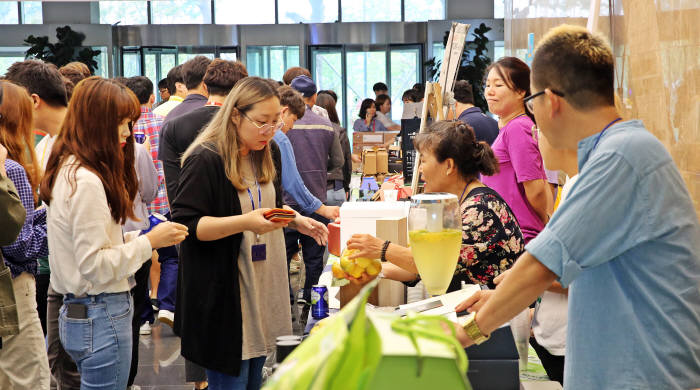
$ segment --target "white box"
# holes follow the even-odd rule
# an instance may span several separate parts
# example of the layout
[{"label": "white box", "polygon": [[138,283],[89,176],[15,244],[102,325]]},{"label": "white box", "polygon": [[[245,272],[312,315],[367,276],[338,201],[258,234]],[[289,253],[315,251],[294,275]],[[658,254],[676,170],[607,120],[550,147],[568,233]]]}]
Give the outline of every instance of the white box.
[{"label": "white box", "polygon": [[344,202],[340,209],[340,241],[341,252],[345,249],[348,239],[354,234],[369,234],[376,237],[376,220],[384,218],[401,218],[408,217],[410,202]]}]

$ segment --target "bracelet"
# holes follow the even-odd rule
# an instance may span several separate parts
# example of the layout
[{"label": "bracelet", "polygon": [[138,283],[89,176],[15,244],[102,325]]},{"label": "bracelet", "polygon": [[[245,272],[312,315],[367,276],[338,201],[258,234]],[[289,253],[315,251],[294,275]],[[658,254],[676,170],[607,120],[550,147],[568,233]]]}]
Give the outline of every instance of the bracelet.
[{"label": "bracelet", "polygon": [[381,256],[380,258],[381,262],[386,262],[386,253],[391,242],[387,240],[386,240],[383,245],[381,252]]}]

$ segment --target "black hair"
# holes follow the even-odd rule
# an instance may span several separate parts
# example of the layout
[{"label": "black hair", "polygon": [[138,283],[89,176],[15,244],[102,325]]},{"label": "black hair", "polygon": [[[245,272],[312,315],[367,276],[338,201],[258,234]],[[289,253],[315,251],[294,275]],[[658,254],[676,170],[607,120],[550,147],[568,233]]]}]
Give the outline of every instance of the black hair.
[{"label": "black hair", "polygon": [[421,153],[432,152],[439,163],[443,163],[448,157],[453,159],[458,170],[462,177],[468,180],[477,178],[479,174],[489,176],[493,175],[499,171],[499,163],[491,147],[485,141],[477,141],[472,127],[460,121],[438,121],[427,127],[424,132],[417,135],[414,140],[414,145]]},{"label": "black hair", "polygon": [[362,101],[359,112],[358,117],[364,120],[368,109],[369,109],[371,105],[375,105],[375,110],[376,108],[375,100],[368,98]]},{"label": "black hair", "polygon": [[[530,69],[528,65],[517,57],[503,57],[490,65],[485,71],[486,78],[491,70],[495,70],[500,78],[501,78],[509,89],[516,92],[524,91],[525,93],[523,98],[526,98],[531,95],[530,84]],[[532,121],[535,122],[534,115],[528,111],[523,102],[523,108]]]},{"label": "black hair", "polygon": [[464,104],[474,104],[474,99],[472,87],[468,81],[464,80],[460,80],[455,83],[454,88],[454,97],[457,102]]},{"label": "black hair", "polygon": [[425,84],[419,83],[417,83],[413,85],[413,89],[415,92],[415,101],[417,102],[421,101],[424,97],[425,93]]},{"label": "black hair", "polygon": [[208,67],[212,60],[202,55],[198,55],[183,64],[181,71],[184,83],[188,89],[195,89],[201,84]]},{"label": "black hair", "polygon": [[414,89],[405,90],[402,96],[402,101],[407,99],[411,101],[412,102],[416,102],[415,90]]},{"label": "black hair", "polygon": [[385,83],[381,82],[378,82],[373,85],[373,90],[374,92],[381,91],[388,91],[388,87]]},{"label": "black hair", "polygon": [[168,86],[167,78],[162,78],[158,83],[158,88],[159,90],[165,88],[166,88],[167,90]]},{"label": "black hair", "polygon": [[329,119],[332,123],[340,124],[340,120],[335,107],[336,101],[333,96],[327,93],[317,95],[316,105],[317,105],[325,109],[328,113]]},{"label": "black hair", "polygon": [[150,98],[153,93],[153,84],[150,79],[144,76],[133,76],[135,77],[128,78],[123,81],[123,84],[128,88],[135,94],[138,99],[140,104],[146,104],[149,102]]},{"label": "black hair", "polygon": [[387,101],[391,101],[391,98],[386,94],[381,94],[377,96],[375,102],[377,110]]},{"label": "black hair", "polygon": [[337,102],[338,102],[338,97],[336,93],[332,90],[322,90],[318,92],[319,97],[322,94],[326,94],[330,96]]},{"label": "black hair", "polygon": [[178,65],[170,70],[167,75],[167,86],[168,90],[171,95],[175,94],[176,90],[176,83],[184,83],[182,75],[182,65]]}]

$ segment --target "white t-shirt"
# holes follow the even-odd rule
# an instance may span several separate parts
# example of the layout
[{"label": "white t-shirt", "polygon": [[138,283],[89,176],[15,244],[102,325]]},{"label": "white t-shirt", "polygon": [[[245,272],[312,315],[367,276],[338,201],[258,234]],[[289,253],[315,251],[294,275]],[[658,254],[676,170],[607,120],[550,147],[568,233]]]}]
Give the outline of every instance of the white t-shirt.
[{"label": "white t-shirt", "polygon": [[400,125],[392,121],[387,115],[382,113],[378,110],[376,113],[376,118],[388,129],[393,126],[400,126]]},{"label": "white t-shirt", "polygon": [[[560,293],[545,291],[542,296],[535,310],[532,325],[532,329],[537,342],[550,353],[557,356],[565,356],[566,339],[568,316],[568,296]],[[578,175],[575,175],[567,180],[562,188],[560,204],[565,201],[569,191],[577,179]]]}]

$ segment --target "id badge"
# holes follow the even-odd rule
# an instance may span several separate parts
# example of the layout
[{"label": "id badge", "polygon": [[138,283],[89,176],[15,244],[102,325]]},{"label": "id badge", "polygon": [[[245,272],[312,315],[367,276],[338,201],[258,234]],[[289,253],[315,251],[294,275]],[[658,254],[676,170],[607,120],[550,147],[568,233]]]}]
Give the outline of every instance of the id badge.
[{"label": "id badge", "polygon": [[252,261],[262,261],[266,260],[266,244],[262,243],[264,244],[256,244],[252,245],[251,249],[251,253]]}]

